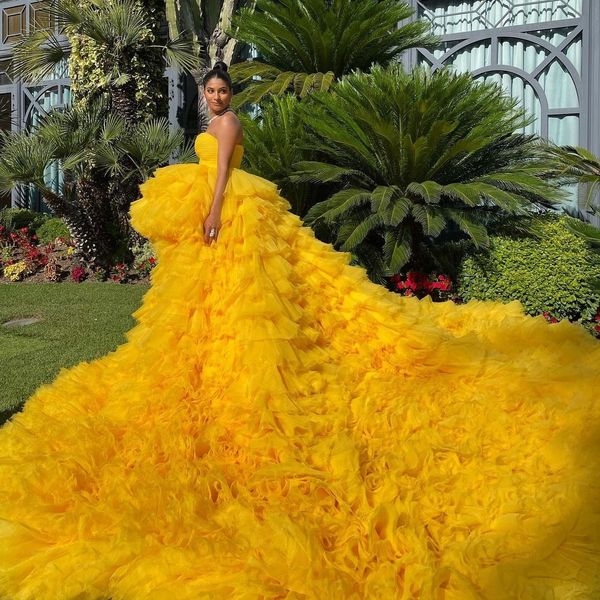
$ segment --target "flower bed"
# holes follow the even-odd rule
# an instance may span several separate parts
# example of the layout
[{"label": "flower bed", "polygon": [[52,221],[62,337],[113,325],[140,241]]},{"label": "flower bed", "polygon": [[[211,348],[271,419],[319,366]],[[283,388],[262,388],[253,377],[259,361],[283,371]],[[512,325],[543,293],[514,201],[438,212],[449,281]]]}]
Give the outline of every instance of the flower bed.
[{"label": "flower bed", "polygon": [[[453,283],[448,275],[440,274],[429,274],[412,271],[404,275],[395,275],[388,278],[388,283],[391,290],[404,296],[415,296],[419,298],[430,296],[433,301],[442,301],[451,300],[456,303],[465,303],[464,299],[454,291]],[[578,321],[595,336],[600,338],[600,305],[592,320],[585,320],[579,319]],[[547,311],[542,311],[542,316],[551,324],[557,323],[561,320]]]},{"label": "flower bed", "polygon": [[49,243],[42,244],[35,233],[26,226],[12,232],[0,225],[0,283],[25,282],[33,283],[71,281],[79,283],[90,280],[101,281],[107,280],[119,283],[147,283],[152,269],[156,263],[151,247],[147,244],[134,250],[135,259],[133,265],[129,266],[119,262],[108,270],[99,269],[95,270],[84,264],[75,246],[68,238],[60,237]]}]

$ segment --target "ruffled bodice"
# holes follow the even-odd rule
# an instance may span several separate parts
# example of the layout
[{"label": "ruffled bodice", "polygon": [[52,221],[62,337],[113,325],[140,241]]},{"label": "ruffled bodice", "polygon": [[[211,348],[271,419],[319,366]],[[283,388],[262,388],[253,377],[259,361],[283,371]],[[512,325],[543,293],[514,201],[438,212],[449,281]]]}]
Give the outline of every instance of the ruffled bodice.
[{"label": "ruffled bodice", "polygon": [[[201,163],[207,165],[216,166],[218,153],[218,141],[211,133],[203,132],[196,137],[195,144],[195,151]],[[234,151],[230,161],[230,168],[239,168],[241,164],[244,152],[244,147],[238,143],[234,149]]]}]

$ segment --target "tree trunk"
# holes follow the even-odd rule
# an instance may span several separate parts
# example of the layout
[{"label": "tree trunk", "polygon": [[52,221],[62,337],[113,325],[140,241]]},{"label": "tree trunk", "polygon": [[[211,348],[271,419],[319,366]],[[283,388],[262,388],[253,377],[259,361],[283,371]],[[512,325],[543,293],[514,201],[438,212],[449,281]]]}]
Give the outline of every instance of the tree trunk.
[{"label": "tree trunk", "polygon": [[[131,203],[137,197],[139,182],[137,178],[130,178],[124,181],[121,176],[116,175],[108,178],[104,186],[108,189],[110,200],[110,206],[121,238],[125,243],[123,250],[123,262],[130,262],[133,258],[131,247],[142,240],[139,235],[131,226],[129,218],[129,210]],[[136,97],[137,86],[134,79],[130,79],[125,84],[111,87],[112,106],[116,114],[123,119],[128,130],[140,121],[139,106]],[[125,158],[121,158],[120,165],[124,173],[129,173],[136,167]]]},{"label": "tree trunk", "polygon": [[110,249],[99,243],[93,227],[83,211],[79,210],[65,198],[54,193],[50,190],[43,190],[42,194],[43,198],[47,205],[53,212],[56,216],[63,219],[68,228],[75,247],[81,252],[84,260],[92,266],[106,268],[110,263]]},{"label": "tree trunk", "polygon": [[111,86],[110,91],[111,101],[112,107],[116,114],[122,117],[127,125],[131,126],[139,121],[138,107],[138,103],[136,99],[136,93],[137,89],[136,82],[131,79],[124,84],[117,86]]},{"label": "tree trunk", "polygon": [[106,266],[109,262],[115,246],[114,236],[110,233],[111,214],[108,197],[106,195],[106,179],[94,169],[88,178],[81,177],[75,185],[79,210],[89,225],[89,232],[93,237],[95,246],[102,266]]}]

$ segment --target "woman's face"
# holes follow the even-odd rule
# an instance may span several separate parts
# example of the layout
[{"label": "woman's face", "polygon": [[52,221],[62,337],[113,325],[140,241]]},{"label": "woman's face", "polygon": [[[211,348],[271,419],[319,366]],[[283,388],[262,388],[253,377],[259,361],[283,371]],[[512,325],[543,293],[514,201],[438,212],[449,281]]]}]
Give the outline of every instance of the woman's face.
[{"label": "woman's face", "polygon": [[232,96],[232,91],[225,80],[216,77],[209,80],[204,88],[204,95],[209,108],[218,113],[227,108],[231,102]]}]

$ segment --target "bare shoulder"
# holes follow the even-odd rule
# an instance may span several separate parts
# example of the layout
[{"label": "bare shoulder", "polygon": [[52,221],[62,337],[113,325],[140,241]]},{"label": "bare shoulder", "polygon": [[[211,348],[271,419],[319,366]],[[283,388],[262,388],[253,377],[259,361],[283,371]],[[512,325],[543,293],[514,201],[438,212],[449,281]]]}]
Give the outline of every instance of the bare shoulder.
[{"label": "bare shoulder", "polygon": [[240,120],[236,114],[232,111],[228,111],[219,118],[219,122],[215,130],[215,134],[233,142],[234,143],[243,143],[243,128]]}]

